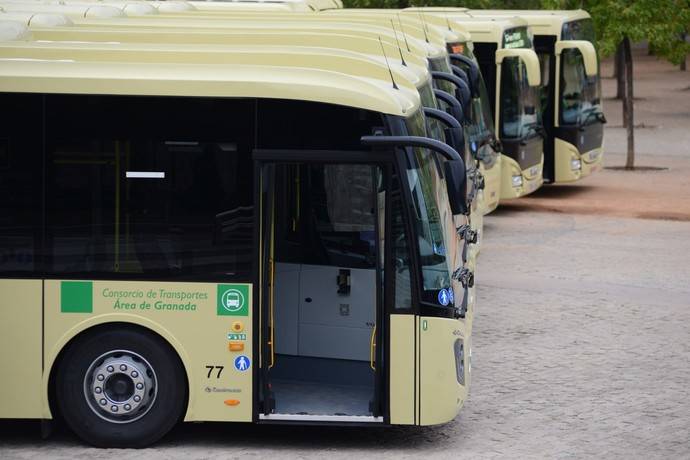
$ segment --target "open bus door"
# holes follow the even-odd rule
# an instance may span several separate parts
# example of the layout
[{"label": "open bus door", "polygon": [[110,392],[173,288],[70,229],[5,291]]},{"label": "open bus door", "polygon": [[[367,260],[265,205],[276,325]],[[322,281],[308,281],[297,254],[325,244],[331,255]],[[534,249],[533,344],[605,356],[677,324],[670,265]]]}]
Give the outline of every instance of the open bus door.
[{"label": "open bus door", "polygon": [[386,320],[384,316],[384,247],[386,200],[391,164],[376,158],[386,156],[363,152],[281,151],[255,151],[255,170],[260,206],[260,342],[261,362],[259,390],[259,421],[301,421],[351,423],[384,422]]}]

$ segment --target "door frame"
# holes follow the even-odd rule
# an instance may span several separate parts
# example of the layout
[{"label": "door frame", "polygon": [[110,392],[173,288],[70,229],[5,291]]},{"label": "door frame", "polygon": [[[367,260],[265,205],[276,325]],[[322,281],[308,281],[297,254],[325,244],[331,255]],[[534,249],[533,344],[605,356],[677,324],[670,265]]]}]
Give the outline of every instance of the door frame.
[{"label": "door frame", "polygon": [[[279,420],[267,420],[272,403],[269,396],[266,362],[268,347],[266,336],[269,331],[269,322],[262,321],[266,304],[263,300],[267,279],[263,274],[264,260],[265,206],[263,195],[262,171],[265,164],[288,163],[357,164],[368,164],[381,167],[383,172],[386,191],[390,190],[392,172],[395,167],[396,155],[391,151],[296,150],[292,149],[256,149],[252,154],[254,165],[255,225],[256,271],[253,312],[255,337],[253,345],[255,362],[262,363],[253,367],[253,421],[257,423],[321,423],[356,424],[376,422],[390,423],[388,402],[389,376],[387,361],[388,355],[388,330],[389,326],[386,295],[390,281],[389,263],[390,245],[386,244],[383,249],[384,265],[380,266],[379,262],[381,253],[378,218],[376,224],[376,248],[377,252],[376,269],[377,288],[376,295],[376,339],[375,360],[382,365],[377,367],[375,373],[374,404],[374,417],[362,416],[338,416],[316,417],[310,422],[310,416],[295,416],[291,417],[287,414]],[[384,211],[384,240],[390,232],[390,193],[387,193]],[[378,197],[375,190],[374,202],[377,207],[376,216],[378,217]],[[273,184],[269,184],[269,192],[273,191]],[[381,284],[381,271],[385,273]]]}]

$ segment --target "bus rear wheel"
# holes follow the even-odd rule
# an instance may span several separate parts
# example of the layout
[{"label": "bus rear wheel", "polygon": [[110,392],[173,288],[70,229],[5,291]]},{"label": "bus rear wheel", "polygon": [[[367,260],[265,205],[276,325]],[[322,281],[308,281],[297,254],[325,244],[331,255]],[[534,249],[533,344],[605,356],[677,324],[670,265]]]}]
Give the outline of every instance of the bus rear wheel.
[{"label": "bus rear wheel", "polygon": [[181,362],[170,346],[159,338],[145,331],[131,328],[122,328],[92,332],[78,338],[66,349],[56,375],[56,402],[67,425],[83,440],[98,447],[145,447],[155,442],[165,435],[181,418],[186,405],[186,378]]}]

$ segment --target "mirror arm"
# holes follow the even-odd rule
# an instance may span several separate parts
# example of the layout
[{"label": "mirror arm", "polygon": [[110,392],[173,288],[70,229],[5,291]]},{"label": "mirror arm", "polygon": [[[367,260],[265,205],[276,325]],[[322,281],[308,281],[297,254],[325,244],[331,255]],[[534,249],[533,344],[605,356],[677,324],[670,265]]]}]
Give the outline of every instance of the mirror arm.
[{"label": "mirror arm", "polygon": [[449,114],[443,111],[437,109],[431,108],[424,108],[424,112],[425,116],[429,117],[437,120],[444,124],[448,128],[461,128],[462,126],[456,118]]},{"label": "mirror arm", "polygon": [[382,146],[405,147],[417,147],[430,149],[440,154],[450,161],[456,160],[463,161],[462,158],[455,149],[440,141],[434,139],[418,136],[392,136],[368,135],[361,137],[361,144],[369,146]]},{"label": "mirror arm", "polygon": [[448,93],[442,90],[438,89],[434,89],[434,93],[437,99],[439,99],[450,106],[453,110],[456,113],[464,115],[463,107],[460,103],[455,97]]},{"label": "mirror arm", "polygon": [[469,77],[468,77],[466,72],[456,65],[451,65],[451,69],[454,75],[463,80],[468,87],[469,89]]},{"label": "mirror arm", "polygon": [[431,75],[433,79],[445,80],[450,82],[459,88],[466,87],[469,91],[469,88],[461,78],[453,74],[437,71],[431,71]]}]

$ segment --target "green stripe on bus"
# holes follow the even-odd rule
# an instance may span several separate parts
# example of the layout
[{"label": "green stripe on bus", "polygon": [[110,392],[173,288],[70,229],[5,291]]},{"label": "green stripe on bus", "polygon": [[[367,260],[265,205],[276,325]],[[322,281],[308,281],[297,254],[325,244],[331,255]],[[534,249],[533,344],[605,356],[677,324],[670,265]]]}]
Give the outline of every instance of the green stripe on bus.
[{"label": "green stripe on bus", "polygon": [[61,312],[66,313],[91,313],[93,310],[93,283],[89,281],[85,282],[79,281],[62,281],[60,292],[60,304]]}]

